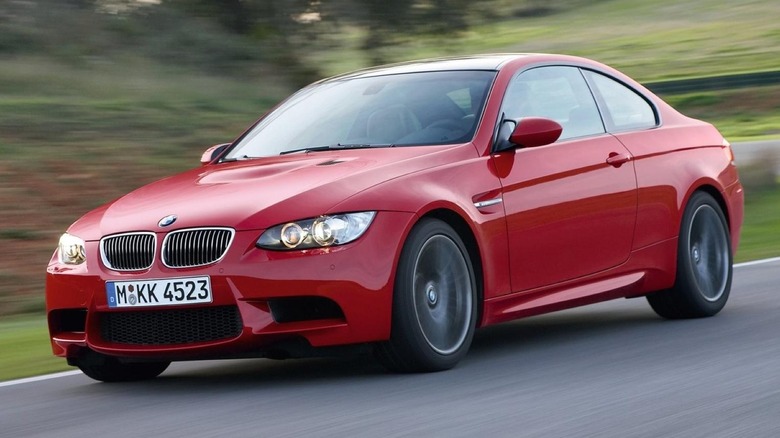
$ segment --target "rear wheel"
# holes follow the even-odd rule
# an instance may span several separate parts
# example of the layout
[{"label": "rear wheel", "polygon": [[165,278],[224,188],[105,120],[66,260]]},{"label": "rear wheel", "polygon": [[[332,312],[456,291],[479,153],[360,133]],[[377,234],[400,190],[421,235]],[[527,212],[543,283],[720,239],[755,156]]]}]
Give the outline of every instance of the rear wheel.
[{"label": "rear wheel", "polygon": [[104,355],[94,352],[90,352],[83,356],[76,362],[76,366],[86,375],[95,380],[106,382],[124,382],[146,380],[152,379],[158,376],[167,369],[170,364],[170,361],[156,362],[137,362],[125,363],[116,358]]},{"label": "rear wheel", "polygon": [[679,238],[676,281],[673,288],[646,296],[648,301],[656,313],[663,317],[671,319],[705,317],[717,314],[725,305],[730,292],[732,277],[732,256],[730,236],[724,215],[717,201],[710,195],[704,192],[695,192],[684,211]]},{"label": "rear wheel", "polygon": [[412,231],[403,248],[395,281],[391,339],[377,347],[377,354],[381,362],[390,370],[402,372],[425,372],[445,370],[454,367],[467,353],[475,330],[477,310],[474,268],[464,244],[452,227],[442,221],[434,219],[423,219]]}]

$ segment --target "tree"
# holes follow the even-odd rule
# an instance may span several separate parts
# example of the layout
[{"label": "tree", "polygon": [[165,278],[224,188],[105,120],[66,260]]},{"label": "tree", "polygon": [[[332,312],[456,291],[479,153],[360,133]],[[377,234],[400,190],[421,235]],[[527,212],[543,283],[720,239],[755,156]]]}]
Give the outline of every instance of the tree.
[{"label": "tree", "polygon": [[371,64],[380,64],[388,61],[386,49],[395,46],[406,39],[421,35],[433,34],[440,35],[453,35],[466,30],[469,23],[468,18],[475,6],[489,0],[322,0],[322,9],[329,20],[336,20],[360,27],[366,32],[361,47],[366,53]]},{"label": "tree", "polygon": [[278,67],[285,69],[291,80],[297,85],[306,84],[320,77],[319,71],[306,62],[303,55],[305,48],[299,41],[304,32],[303,24],[295,19],[309,8],[313,2],[309,0],[165,0],[165,4],[193,16],[216,21],[227,31],[246,37],[262,45],[267,59]]},{"label": "tree", "polygon": [[321,48],[318,44],[325,40],[331,30],[337,33],[348,27],[360,29],[364,34],[360,48],[367,54],[369,64],[381,64],[392,60],[391,48],[419,35],[455,35],[467,29],[470,15],[478,6],[493,0],[162,0],[167,4],[187,14],[215,21],[228,31],[251,38],[264,46],[275,64],[286,69],[297,84],[307,83],[319,76],[318,69],[306,60],[306,55]]}]

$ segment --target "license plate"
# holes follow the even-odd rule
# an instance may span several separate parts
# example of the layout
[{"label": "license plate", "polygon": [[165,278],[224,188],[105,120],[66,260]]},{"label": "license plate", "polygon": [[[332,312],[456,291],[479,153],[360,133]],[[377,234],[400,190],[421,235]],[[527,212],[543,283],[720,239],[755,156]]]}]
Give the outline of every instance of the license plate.
[{"label": "license plate", "polygon": [[212,293],[209,276],[148,280],[134,281],[106,281],[106,290],[109,307],[115,308],[122,307],[134,307],[163,306],[208,303],[212,303]]}]

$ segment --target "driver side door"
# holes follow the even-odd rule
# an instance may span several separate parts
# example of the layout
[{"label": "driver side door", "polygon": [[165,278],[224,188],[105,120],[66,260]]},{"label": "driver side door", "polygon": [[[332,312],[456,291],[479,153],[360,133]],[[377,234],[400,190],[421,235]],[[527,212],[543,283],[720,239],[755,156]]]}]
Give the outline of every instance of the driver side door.
[{"label": "driver side door", "polygon": [[637,194],[635,174],[629,151],[614,137],[606,132],[594,99],[580,70],[569,66],[548,66],[528,70],[515,77],[507,90],[502,109],[505,118],[517,119],[530,116],[547,117],[563,125],[562,137],[553,144],[538,147],[512,149],[492,155],[497,169],[507,169],[499,176],[503,187],[503,202],[507,220],[512,291],[516,292],[533,290],[604,271],[619,265],[627,260],[631,249],[637,210]]}]

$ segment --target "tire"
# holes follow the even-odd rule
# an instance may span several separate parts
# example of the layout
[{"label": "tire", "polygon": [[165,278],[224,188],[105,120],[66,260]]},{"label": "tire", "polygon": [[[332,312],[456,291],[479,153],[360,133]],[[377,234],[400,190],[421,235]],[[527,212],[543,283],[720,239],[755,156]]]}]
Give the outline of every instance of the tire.
[{"label": "tire", "polygon": [[473,266],[467,250],[461,239],[453,229],[443,221],[428,218],[424,219],[413,228],[402,250],[395,279],[391,335],[389,340],[377,346],[376,353],[381,363],[392,372],[429,372],[446,370],[455,366],[467,353],[475,331],[477,312],[477,288]]},{"label": "tire", "polygon": [[122,362],[116,358],[93,352],[91,352],[80,358],[77,364],[78,368],[86,375],[92,379],[104,382],[125,382],[147,380],[155,378],[167,369],[171,362],[149,362],[127,363]]},{"label": "tire", "polygon": [[716,200],[710,195],[704,192],[694,193],[684,211],[678,243],[676,280],[674,286],[670,289],[648,295],[647,300],[655,312],[662,317],[672,319],[708,317],[715,315],[725,306],[730,293],[732,278],[732,255],[730,234],[724,214]]}]

